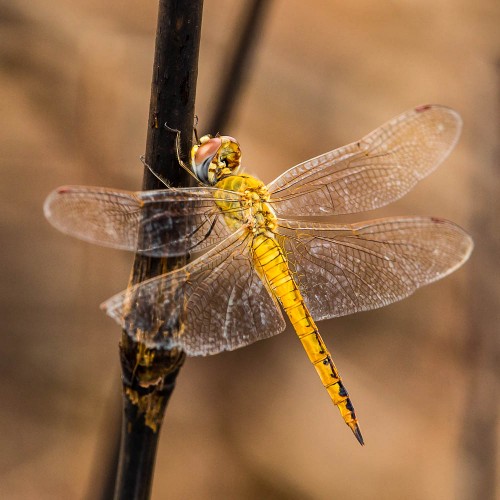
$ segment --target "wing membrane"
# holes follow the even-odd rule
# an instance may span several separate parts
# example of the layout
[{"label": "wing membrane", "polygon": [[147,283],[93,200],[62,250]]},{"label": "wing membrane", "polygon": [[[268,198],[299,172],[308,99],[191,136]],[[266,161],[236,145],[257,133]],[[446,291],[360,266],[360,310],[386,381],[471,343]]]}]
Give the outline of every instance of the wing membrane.
[{"label": "wing membrane", "polygon": [[314,158],[291,168],[268,185],[272,198],[272,204],[279,216],[293,217],[298,215],[315,216],[353,213],[381,207],[401,197],[419,181],[437,167],[448,155],[457,141],[461,128],[461,118],[454,110],[440,106],[426,106],[405,112],[373,131],[359,141]]},{"label": "wing membrane", "polygon": [[135,192],[97,187],[77,186],[60,187],[50,194],[45,203],[44,209],[47,219],[60,231],[90,242],[115,248],[133,251],[152,256],[172,256],[194,251],[202,250],[219,242],[231,233],[214,201],[214,194],[223,192],[223,197],[234,201],[240,198],[238,193],[210,188],[188,188]]},{"label": "wing membrane", "polygon": [[[183,268],[139,284],[111,298],[103,304],[102,308],[135,338],[148,346],[181,347],[189,356],[215,354],[225,350],[232,350],[279,333],[286,327],[277,303],[255,271],[248,248],[249,238],[244,236],[246,229],[242,228],[216,247]],[[172,318],[184,315],[181,332],[172,323]]]},{"label": "wing membrane", "polygon": [[459,227],[453,223],[442,219],[419,217],[395,217],[348,225],[337,225],[284,221],[280,220],[279,232],[283,237],[283,243],[298,278],[301,290],[313,317],[318,320],[350,314],[355,312],[377,308],[399,300],[411,294],[418,288],[446,276],[466,261],[473,247],[471,238]]}]

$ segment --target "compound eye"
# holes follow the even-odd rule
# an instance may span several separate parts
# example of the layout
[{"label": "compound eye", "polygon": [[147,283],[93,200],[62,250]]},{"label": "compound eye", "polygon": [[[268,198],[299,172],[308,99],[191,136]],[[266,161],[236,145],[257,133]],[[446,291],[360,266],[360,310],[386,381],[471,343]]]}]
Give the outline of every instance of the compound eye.
[{"label": "compound eye", "polygon": [[202,183],[209,184],[209,167],[214,157],[217,153],[222,143],[220,138],[216,137],[215,138],[211,138],[199,145],[194,155],[192,166],[195,174]]},{"label": "compound eye", "polygon": [[222,144],[221,138],[216,137],[208,140],[199,146],[196,152],[194,157],[194,161],[195,165],[201,165],[209,159],[209,164]]}]

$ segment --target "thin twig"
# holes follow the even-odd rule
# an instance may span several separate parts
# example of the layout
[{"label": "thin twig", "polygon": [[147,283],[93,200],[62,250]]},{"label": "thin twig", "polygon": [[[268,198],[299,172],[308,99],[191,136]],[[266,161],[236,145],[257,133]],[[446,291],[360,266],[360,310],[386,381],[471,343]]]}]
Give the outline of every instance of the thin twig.
[{"label": "thin twig", "polygon": [[232,56],[231,62],[225,69],[224,73],[225,77],[220,86],[207,130],[213,134],[219,132],[224,133],[229,120],[231,116],[244,81],[252,66],[252,57],[256,49],[257,42],[263,27],[266,9],[272,4],[272,0],[253,0],[248,2],[243,23],[237,25],[237,33],[235,33],[235,38],[239,35],[236,48]]},{"label": "thin twig", "polygon": [[[179,167],[175,149],[175,136],[164,127],[164,123],[181,131],[182,151],[189,151],[192,135],[199,46],[203,0],[160,0],[158,18],[145,163],[173,186],[188,185],[189,179],[186,173]],[[122,370],[124,412],[120,458],[114,499],[125,500],[149,499],[159,434],[165,410],[175,385],[175,380],[184,360],[184,353],[178,350],[148,349],[143,345],[134,341],[123,331],[120,347]],[[160,259],[136,255],[130,284],[135,284],[184,264],[186,259]],[[165,188],[146,167],[144,171],[143,189]]]}]

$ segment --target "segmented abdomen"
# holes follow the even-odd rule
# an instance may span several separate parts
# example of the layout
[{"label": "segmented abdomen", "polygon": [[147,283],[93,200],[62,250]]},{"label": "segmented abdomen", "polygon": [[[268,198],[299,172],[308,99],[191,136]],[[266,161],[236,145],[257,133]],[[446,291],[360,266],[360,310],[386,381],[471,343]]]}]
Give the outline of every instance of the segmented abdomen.
[{"label": "segmented abdomen", "polygon": [[319,333],[318,329],[305,304],[299,289],[289,268],[287,260],[283,250],[277,240],[263,234],[259,234],[253,237],[252,249],[255,266],[262,278],[266,281],[277,298],[288,316],[311,362],[314,366],[322,382],[333,402],[338,408],[345,422],[351,429],[360,443],[364,445],[363,440],[351,401],[329,352]]}]

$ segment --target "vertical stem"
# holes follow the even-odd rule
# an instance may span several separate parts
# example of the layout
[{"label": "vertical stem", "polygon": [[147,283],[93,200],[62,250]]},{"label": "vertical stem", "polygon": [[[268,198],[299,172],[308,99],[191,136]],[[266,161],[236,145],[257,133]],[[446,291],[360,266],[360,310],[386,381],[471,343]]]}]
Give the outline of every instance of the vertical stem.
[{"label": "vertical stem", "polygon": [[[192,137],[198,58],[203,0],[160,0],[153,71],[147,141],[145,159],[147,164],[173,186],[188,185],[189,180],[178,164],[175,146],[175,134],[165,128],[164,124],[181,131],[181,145],[184,152],[189,150]],[[148,499],[150,495],[159,434],[165,410],[175,385],[175,380],[184,360],[184,353],[177,350],[149,349],[133,340],[123,331],[120,347],[124,408],[120,457],[115,492],[115,500],[129,500]],[[184,264],[186,259],[161,259],[136,255],[131,276],[130,284],[135,284]],[[144,174],[143,189],[165,188],[146,167]]]},{"label": "vertical stem", "polygon": [[[483,164],[481,175],[474,178],[473,188],[481,194],[474,205],[472,234],[476,236],[476,246],[470,262],[467,267],[470,278],[468,284],[469,322],[463,361],[463,366],[467,367],[467,400],[461,428],[459,462],[456,497],[460,500],[475,498],[486,500],[498,499],[499,441],[498,432],[500,381],[500,339],[498,333],[498,326],[500,319],[500,293],[497,280],[491,278],[499,273],[498,256],[500,252],[500,236],[498,232],[498,214],[500,210],[500,148],[492,144],[494,152],[490,161]],[[500,101],[496,101],[496,120],[489,121],[488,126],[495,127],[498,133],[500,126]],[[500,61],[497,61],[497,86],[500,86]]]},{"label": "vertical stem", "polygon": [[238,37],[235,49],[230,62],[226,70],[222,76],[223,79],[220,86],[212,114],[211,120],[207,129],[210,133],[223,132],[231,116],[235,105],[236,99],[239,96],[242,85],[246,76],[252,67],[252,57],[255,51],[259,35],[261,32],[265,19],[266,8],[270,8],[272,0],[251,0],[248,4],[242,23],[238,25],[234,38]]}]

